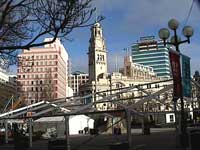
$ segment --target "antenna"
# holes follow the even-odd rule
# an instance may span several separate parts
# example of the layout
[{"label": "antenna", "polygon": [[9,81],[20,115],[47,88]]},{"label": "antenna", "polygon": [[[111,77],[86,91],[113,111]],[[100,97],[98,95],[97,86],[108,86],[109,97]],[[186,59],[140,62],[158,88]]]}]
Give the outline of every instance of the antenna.
[{"label": "antenna", "polygon": [[118,56],[116,54],[115,59],[115,72],[118,72]]},{"label": "antenna", "polygon": [[95,23],[97,23],[98,16],[97,15],[97,9],[96,7],[95,14]]}]

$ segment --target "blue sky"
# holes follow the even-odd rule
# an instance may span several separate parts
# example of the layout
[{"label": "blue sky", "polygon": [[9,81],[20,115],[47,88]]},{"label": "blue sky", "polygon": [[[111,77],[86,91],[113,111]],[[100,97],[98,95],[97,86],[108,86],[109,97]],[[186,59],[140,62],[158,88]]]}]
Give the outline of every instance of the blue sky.
[{"label": "blue sky", "polygon": [[[185,24],[186,18],[188,14],[192,1],[193,0],[94,0],[93,4],[97,9],[97,14],[105,16],[105,20],[102,21],[101,24],[104,30],[104,35],[108,52],[108,68],[110,72],[115,71],[116,57],[118,60],[118,66],[122,66],[123,58],[125,54],[123,50],[124,48],[128,48],[142,36],[146,36],[153,35],[158,39],[158,31],[160,28],[167,27],[168,20],[172,18],[176,18],[180,22],[179,33],[182,37],[183,40],[184,38],[181,33],[182,28]],[[87,55],[89,43],[90,33],[90,27],[86,28],[82,28],[74,30],[69,36],[74,41],[63,41],[65,48],[67,49],[71,59],[72,65],[72,71],[78,70],[86,72],[88,71],[88,60]],[[200,10],[195,3],[192,12],[187,24],[193,26],[195,32],[193,37],[191,39],[191,45],[185,44],[181,47],[182,52],[190,57],[191,57],[191,64],[192,72],[200,69],[200,62],[199,58],[200,54]]]}]

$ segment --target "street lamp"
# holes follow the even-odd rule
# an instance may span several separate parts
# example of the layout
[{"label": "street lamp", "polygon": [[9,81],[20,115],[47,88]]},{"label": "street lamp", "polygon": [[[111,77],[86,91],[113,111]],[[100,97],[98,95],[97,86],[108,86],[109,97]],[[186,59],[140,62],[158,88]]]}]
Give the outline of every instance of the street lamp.
[{"label": "street lamp", "polygon": [[[168,27],[174,32],[174,35],[171,37],[170,42],[166,40],[168,39],[170,35],[170,31],[166,28],[163,28],[159,30],[159,37],[163,40],[164,44],[165,47],[167,44],[175,46],[175,49],[178,53],[180,55],[179,45],[188,42],[186,43],[190,43],[190,38],[193,34],[193,28],[190,26],[185,26],[182,31],[183,34],[186,38],[186,40],[180,40],[182,39],[178,36],[177,35],[177,30],[179,26],[179,22],[175,19],[171,19],[168,23]],[[181,143],[184,150],[186,146],[186,144],[185,146],[186,140],[186,123],[184,115],[184,107],[183,94],[181,91],[180,101],[181,99]],[[180,81],[182,81],[181,76],[180,77]],[[179,64],[180,62],[180,57],[179,59]],[[182,84],[181,82],[180,84]]]}]

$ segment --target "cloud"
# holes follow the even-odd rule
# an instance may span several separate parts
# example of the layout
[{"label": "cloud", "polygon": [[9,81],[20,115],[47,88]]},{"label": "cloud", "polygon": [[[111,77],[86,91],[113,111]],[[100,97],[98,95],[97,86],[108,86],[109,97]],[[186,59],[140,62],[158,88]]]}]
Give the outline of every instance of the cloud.
[{"label": "cloud", "polygon": [[[173,18],[177,18],[180,23],[180,30],[185,24],[186,19],[193,0],[95,0],[93,5],[97,7],[97,15],[102,15],[107,18],[101,22],[104,30],[104,36],[106,39],[106,45],[108,49],[108,67],[110,72],[115,70],[116,56],[118,57],[118,66],[122,66],[123,62],[123,57],[124,55],[122,51],[123,48],[130,47],[132,43],[137,41],[141,36],[152,35],[156,36],[158,34],[158,30],[163,27],[167,27],[167,23],[169,19]],[[199,38],[200,32],[199,28],[200,16],[200,9],[197,8],[195,3],[190,17],[187,24],[191,24],[194,27],[195,31],[194,37],[191,40],[191,44],[182,44],[185,46],[181,46],[181,50],[187,55],[191,57],[191,67],[193,71],[200,68],[200,61],[198,57],[200,56],[200,46],[198,45],[200,37]],[[86,55],[89,44],[90,33],[90,29],[86,28],[83,33],[79,31],[75,33],[75,41],[76,49],[71,52],[75,53],[72,55],[73,59],[73,67],[75,67],[75,70],[88,70],[87,55]],[[79,59],[80,54],[82,58],[82,60]],[[177,32],[180,34],[180,31]]]},{"label": "cloud", "polygon": [[[112,13],[113,20],[117,19],[118,24],[114,24],[117,26],[113,26],[113,28],[117,28],[122,31],[132,33],[145,34],[147,30],[160,26],[164,26],[163,25],[167,26],[167,21],[172,18],[177,18],[180,22],[184,22],[186,20],[192,1],[186,0],[96,0],[95,3],[98,10],[103,14],[110,13],[110,16]],[[199,17],[195,17],[194,16],[193,21],[194,19]]]}]

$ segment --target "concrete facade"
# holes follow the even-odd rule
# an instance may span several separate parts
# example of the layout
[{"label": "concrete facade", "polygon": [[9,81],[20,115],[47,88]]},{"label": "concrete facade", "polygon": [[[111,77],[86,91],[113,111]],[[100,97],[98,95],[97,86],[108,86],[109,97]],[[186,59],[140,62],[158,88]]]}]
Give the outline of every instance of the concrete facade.
[{"label": "concrete facade", "polygon": [[[41,48],[32,48],[29,50],[23,50],[22,54],[18,55],[20,60],[17,71],[18,83],[18,91],[20,94],[20,96],[24,98],[26,103],[31,104],[29,103],[34,103],[45,99],[48,100],[53,100],[59,98],[63,98],[69,95],[67,94],[68,80],[68,70],[69,72],[68,56],[67,52],[62,44],[58,38],[54,43],[48,44]],[[44,40],[47,41],[51,39],[47,38]]]},{"label": "concrete facade", "polygon": [[83,84],[84,84],[89,81],[89,75],[85,73],[77,71],[69,75],[69,87],[71,87],[73,91],[73,95],[75,96],[79,94],[79,86]]},{"label": "concrete facade", "polygon": [[0,106],[1,104],[0,108],[1,106],[0,111],[2,107],[2,110],[4,105],[5,107],[5,105],[9,100],[12,96],[15,97],[17,96],[17,88],[16,77],[15,75],[11,75],[7,72],[4,70],[0,68]]},{"label": "concrete facade", "polygon": [[103,36],[103,30],[100,24],[101,23],[95,23],[93,27],[92,25],[91,32],[91,37],[89,41],[89,50],[88,54],[89,66],[89,80],[92,81],[97,81],[100,74],[106,74],[107,72],[107,55],[105,42]]}]

